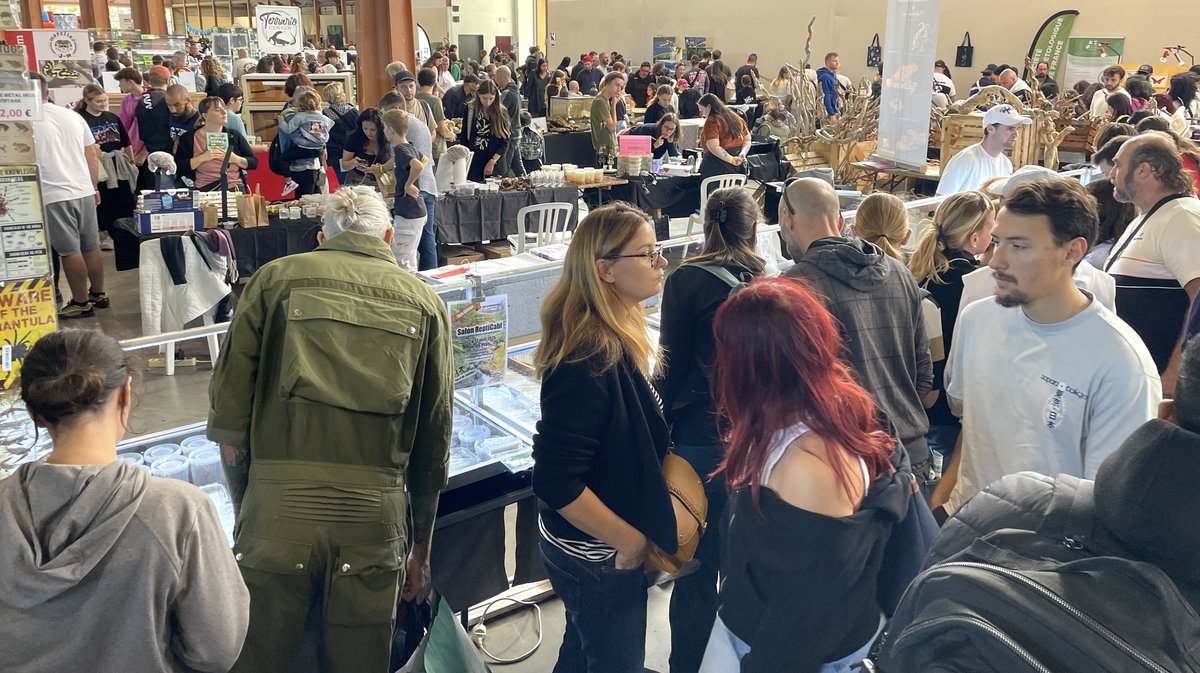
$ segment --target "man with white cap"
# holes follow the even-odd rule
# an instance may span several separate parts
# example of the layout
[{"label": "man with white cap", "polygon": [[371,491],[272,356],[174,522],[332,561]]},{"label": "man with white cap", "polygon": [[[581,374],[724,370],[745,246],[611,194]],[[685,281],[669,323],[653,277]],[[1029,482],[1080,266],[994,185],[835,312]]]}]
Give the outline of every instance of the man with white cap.
[{"label": "man with white cap", "polygon": [[984,139],[956,154],[943,168],[937,191],[937,195],[947,195],[975,189],[988,180],[1011,175],[1013,171],[1012,162],[1003,152],[1013,149],[1020,126],[1033,124],[1030,117],[1020,115],[1012,105],[1002,104],[989,109],[983,119]]}]

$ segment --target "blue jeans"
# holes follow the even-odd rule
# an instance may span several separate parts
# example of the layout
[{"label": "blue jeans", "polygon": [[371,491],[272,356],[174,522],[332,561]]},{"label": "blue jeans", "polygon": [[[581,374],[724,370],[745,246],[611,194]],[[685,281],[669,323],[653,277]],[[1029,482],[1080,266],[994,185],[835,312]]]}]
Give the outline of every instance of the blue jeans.
[{"label": "blue jeans", "polygon": [[726,506],[728,496],[723,475],[713,478],[708,477],[719,465],[724,456],[724,449],[721,445],[675,445],[675,453],[689,462],[705,483],[704,491],[708,501],[707,526],[697,550],[697,559],[701,564],[693,572],[674,581],[669,608],[669,619],[671,627],[671,650],[669,660],[671,673],[695,673],[699,669],[717,612],[717,580],[720,556],[719,526]]},{"label": "blue jeans", "polygon": [[540,556],[553,589],[562,601],[566,612],[565,632],[553,673],[643,673],[647,616],[647,578],[643,569],[617,570],[612,559],[601,562],[590,562],[569,555],[543,539],[539,539]]},{"label": "blue jeans", "polygon": [[418,270],[434,269],[438,266],[437,248],[435,228],[435,211],[437,203],[436,195],[423,192],[420,193],[427,211],[427,217],[425,227],[418,245],[419,261]]}]

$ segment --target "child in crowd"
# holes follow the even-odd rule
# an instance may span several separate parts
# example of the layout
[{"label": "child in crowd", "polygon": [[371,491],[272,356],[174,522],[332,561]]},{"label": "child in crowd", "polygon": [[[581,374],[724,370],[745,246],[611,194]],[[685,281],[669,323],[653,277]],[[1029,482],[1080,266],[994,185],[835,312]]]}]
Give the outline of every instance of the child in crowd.
[{"label": "child in crowd", "polygon": [[298,92],[295,101],[295,106],[284,111],[282,120],[279,125],[281,154],[289,158],[290,177],[295,181],[297,197],[317,192],[324,164],[323,156],[328,142],[331,122],[321,111],[321,100],[315,90],[308,87],[308,91]]},{"label": "child in crowd", "polygon": [[383,114],[384,133],[393,150],[396,180],[396,189],[393,209],[394,217],[392,247],[398,263],[403,268],[415,271],[418,267],[418,244],[427,218],[427,212],[416,183],[427,159],[406,138],[411,116],[401,109],[391,109]]},{"label": "child in crowd", "polygon": [[545,143],[542,136],[532,125],[532,115],[527,111],[522,111],[520,115],[521,133],[519,140],[519,147],[522,163],[527,173],[540,170],[545,152]]}]

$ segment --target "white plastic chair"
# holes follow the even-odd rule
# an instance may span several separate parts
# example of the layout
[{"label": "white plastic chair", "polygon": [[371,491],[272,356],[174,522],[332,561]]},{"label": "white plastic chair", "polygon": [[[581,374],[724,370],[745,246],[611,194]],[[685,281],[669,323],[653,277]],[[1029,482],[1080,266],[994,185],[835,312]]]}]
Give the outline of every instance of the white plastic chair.
[{"label": "white plastic chair", "polygon": [[[571,238],[567,228],[575,204],[555,202],[527,206],[519,210],[517,214],[518,232],[515,243],[517,254],[522,254],[527,248],[566,242]],[[529,245],[532,236],[533,246]]]},{"label": "white plastic chair", "polygon": [[738,174],[727,174],[707,178],[702,181],[700,188],[700,205],[699,212],[693,214],[689,217],[686,235],[691,236],[698,229],[703,232],[704,215],[709,195],[716,190],[731,187],[744,187],[747,181],[747,176]]}]

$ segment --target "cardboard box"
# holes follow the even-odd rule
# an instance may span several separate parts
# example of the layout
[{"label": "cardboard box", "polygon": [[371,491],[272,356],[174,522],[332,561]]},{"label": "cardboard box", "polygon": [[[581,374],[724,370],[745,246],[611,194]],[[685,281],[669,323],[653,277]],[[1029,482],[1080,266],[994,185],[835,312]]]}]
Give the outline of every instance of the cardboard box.
[{"label": "cardboard box", "polygon": [[140,212],[136,213],[138,220],[139,230],[142,235],[176,233],[204,229],[204,215],[202,211],[196,210],[153,213]]},{"label": "cardboard box", "polygon": [[485,259],[497,259],[510,256],[512,253],[512,246],[506,241],[495,241],[487,243],[476,243],[469,247],[483,254]]},{"label": "cardboard box", "polygon": [[484,260],[484,255],[476,250],[462,245],[444,245],[439,247],[439,258],[442,265],[464,264]]}]

